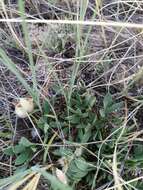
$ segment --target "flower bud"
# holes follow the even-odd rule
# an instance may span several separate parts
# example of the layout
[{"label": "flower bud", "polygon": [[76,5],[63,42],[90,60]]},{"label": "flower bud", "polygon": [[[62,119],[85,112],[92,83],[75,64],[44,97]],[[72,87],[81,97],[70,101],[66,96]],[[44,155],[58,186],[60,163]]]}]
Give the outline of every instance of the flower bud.
[{"label": "flower bud", "polygon": [[20,98],[18,103],[16,104],[15,108],[15,112],[18,117],[23,118],[27,117],[29,112],[30,114],[34,109],[34,103],[32,98]]}]

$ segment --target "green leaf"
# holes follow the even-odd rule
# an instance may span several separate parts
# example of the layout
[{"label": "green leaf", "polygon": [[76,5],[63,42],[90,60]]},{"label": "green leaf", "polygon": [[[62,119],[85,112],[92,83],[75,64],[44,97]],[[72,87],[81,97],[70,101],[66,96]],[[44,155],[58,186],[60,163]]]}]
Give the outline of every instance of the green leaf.
[{"label": "green leaf", "polygon": [[88,94],[86,97],[86,102],[89,108],[91,108],[95,105],[96,99],[97,98]]},{"label": "green leaf", "polygon": [[143,146],[139,144],[135,146],[134,149],[134,154],[133,154],[135,158],[139,156],[143,156]]},{"label": "green leaf", "polygon": [[24,137],[22,137],[19,143],[19,144],[24,146],[25,147],[31,147],[29,146],[33,145],[29,140]]},{"label": "green leaf", "polygon": [[83,113],[81,114],[81,118],[87,118],[88,116],[88,112]]},{"label": "green leaf", "polygon": [[8,155],[9,156],[13,156],[14,154],[13,147],[9,146],[11,147],[9,147],[4,150],[3,149],[4,154]]},{"label": "green leaf", "polygon": [[88,125],[84,123],[80,123],[80,124],[76,126],[76,128],[83,129],[85,129],[87,126]]},{"label": "green leaf", "polygon": [[87,170],[88,172],[89,166],[87,162],[86,162],[84,158],[81,157],[81,158],[76,159],[76,162],[75,163],[77,167],[78,168],[82,171],[85,172]]},{"label": "green leaf", "polygon": [[65,119],[69,121],[73,124],[77,124],[80,123],[80,117],[78,115],[74,114],[74,115],[69,116],[65,118]]},{"label": "green leaf", "polygon": [[119,110],[120,110],[123,105],[123,103],[121,102],[117,103],[116,103],[106,109],[108,112],[108,113],[115,112]]},{"label": "green leaf", "polygon": [[14,146],[14,153],[17,154],[22,152],[25,151],[25,146],[24,146],[21,144]]},{"label": "green leaf", "polygon": [[51,110],[51,108],[47,100],[46,100],[43,105],[44,111],[44,115],[49,114]]},{"label": "green leaf", "polygon": [[91,135],[91,130],[87,130],[89,131],[86,131],[81,140],[81,143],[85,143],[89,141],[89,137],[90,138],[92,134]]},{"label": "green leaf", "polygon": [[46,123],[44,125],[44,132],[46,135],[50,126]]},{"label": "green leaf", "polygon": [[101,117],[105,118],[104,117],[106,116],[105,113],[104,109],[100,109],[100,112],[99,110]]},{"label": "green leaf", "polygon": [[103,101],[104,107],[105,111],[107,107],[112,105],[113,102],[112,97],[110,93],[109,93],[107,94],[106,94]]},{"label": "green leaf", "polygon": [[84,134],[82,129],[79,129],[78,131],[78,135],[79,141],[81,141],[83,137]]},{"label": "green leaf", "polygon": [[37,124],[38,128],[42,129],[43,131],[44,127],[45,122],[46,122],[44,117],[42,117],[38,120]]},{"label": "green leaf", "polygon": [[54,155],[62,157],[66,156],[64,157],[71,157],[73,154],[72,150],[68,148],[61,148],[59,149],[58,149],[53,152],[54,154]]},{"label": "green leaf", "polygon": [[29,160],[31,157],[30,158],[31,152],[30,150],[26,150],[26,151],[22,153],[17,157],[15,161],[15,165],[21,165],[28,161],[29,161]]},{"label": "green leaf", "polygon": [[89,169],[89,165],[88,164],[85,160],[84,158],[80,157],[78,158],[76,158],[72,160],[67,171],[67,175],[72,181],[77,182],[79,181],[88,174]]}]

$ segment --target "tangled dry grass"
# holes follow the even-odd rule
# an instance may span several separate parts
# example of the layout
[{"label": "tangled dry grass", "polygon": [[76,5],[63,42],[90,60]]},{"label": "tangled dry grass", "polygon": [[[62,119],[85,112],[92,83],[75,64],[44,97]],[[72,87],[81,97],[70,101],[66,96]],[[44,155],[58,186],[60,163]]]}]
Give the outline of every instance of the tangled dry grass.
[{"label": "tangled dry grass", "polygon": [[[143,2],[135,0],[81,0],[77,1],[59,0],[35,0],[25,1],[24,13],[20,12],[18,1],[14,0],[1,1],[0,12],[0,19],[5,22],[0,22],[0,48],[5,51],[5,54],[0,53],[0,132],[1,142],[0,146],[1,150],[0,155],[0,170],[3,176],[8,176],[12,174],[15,167],[11,156],[10,160],[3,152],[3,149],[12,144],[17,143],[22,136],[27,137],[35,143],[43,143],[43,135],[40,130],[36,130],[36,140],[32,135],[35,130],[37,123],[37,116],[40,117],[43,108],[41,106],[48,96],[49,99],[62,91],[67,90],[72,93],[73,89],[78,89],[83,85],[86,90],[91,92],[97,99],[97,111],[101,109],[103,99],[109,91],[117,102],[124,101],[124,107],[119,113],[118,117],[122,118],[124,122],[120,127],[123,128],[130,127],[135,129],[126,136],[125,140],[129,149],[122,158],[126,160],[131,157],[134,151],[134,138],[142,142],[142,121],[143,67],[143,29],[142,25],[143,21]],[[114,145],[114,150],[111,154],[110,159],[105,160],[113,179],[108,182],[98,178],[98,171],[102,162],[102,158],[100,158],[100,147],[96,153],[89,148],[91,153],[95,154],[97,160],[96,165],[97,169],[93,178],[94,184],[89,184],[88,188],[82,180],[75,188],[88,189],[92,188],[101,189],[140,189],[135,187],[131,180],[140,181],[138,177],[142,179],[142,169],[138,162],[133,170],[126,173],[126,168],[123,160],[119,170],[118,163],[118,155],[123,151],[118,149],[123,142],[120,142],[123,131],[122,130]],[[25,80],[36,96],[37,106],[35,110],[36,117],[26,119],[22,120],[17,118],[14,112],[14,107],[19,98],[29,96],[29,90],[23,85]],[[38,150],[32,158],[32,165],[36,163],[41,163]],[[58,110],[63,110],[64,101],[60,99],[55,108],[55,113]],[[23,22],[16,22],[19,18],[29,20],[29,23]],[[112,135],[112,131],[103,141],[101,147]],[[61,130],[58,135],[61,140],[65,132]],[[49,156],[47,163],[51,162],[55,159]],[[18,71],[22,77],[22,83],[16,72]],[[15,70],[10,66],[10,62],[15,65]],[[57,23],[46,24],[49,20]],[[78,26],[77,20],[83,23]],[[130,173],[131,179],[126,178]],[[37,135],[39,139],[39,135],[41,141],[37,140]],[[65,19],[69,23],[64,23]],[[89,21],[89,25],[84,23]],[[10,22],[10,19],[16,20]],[[110,164],[111,159],[113,166]],[[100,22],[97,26],[96,22]],[[51,131],[55,131],[54,127]],[[74,130],[72,135],[76,133]],[[50,141],[52,146],[53,141]],[[98,184],[95,184],[96,179]]]}]

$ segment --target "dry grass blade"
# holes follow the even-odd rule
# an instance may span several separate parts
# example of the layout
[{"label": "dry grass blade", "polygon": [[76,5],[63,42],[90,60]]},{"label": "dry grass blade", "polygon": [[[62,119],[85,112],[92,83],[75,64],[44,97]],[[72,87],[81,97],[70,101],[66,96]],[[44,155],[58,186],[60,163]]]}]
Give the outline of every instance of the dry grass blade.
[{"label": "dry grass blade", "polygon": [[0,49],[0,59],[1,59],[3,64],[14,74],[15,74],[15,75],[25,88],[29,93],[30,94],[33,96],[33,91],[25,80],[20,73],[13,62],[12,61],[6,54],[4,50]]},{"label": "dry grass blade", "polygon": [[[11,32],[13,37],[14,37],[21,47],[25,49],[25,48],[22,42],[20,41],[12,27],[11,23],[7,22],[7,24]],[[8,19],[9,18],[7,14],[7,13],[4,2],[2,1],[0,2],[4,13],[6,18],[2,18],[4,19]]]},{"label": "dry grass blade", "polygon": [[36,174],[24,188],[21,189],[24,190],[36,190],[37,188],[38,183],[40,179],[41,174]]},{"label": "dry grass blade", "polygon": [[123,190],[123,188],[121,184],[122,179],[119,175],[118,162],[117,158],[117,154],[118,144],[122,136],[123,135],[126,128],[128,116],[127,115],[128,111],[126,101],[125,104],[125,120],[123,124],[122,129],[119,136],[116,141],[115,144],[114,152],[113,157],[113,165],[112,170],[113,168],[113,173],[115,184],[116,187],[117,185],[117,190]]},{"label": "dry grass blade", "polygon": [[36,174],[33,172],[20,181],[16,183],[11,186],[10,186],[8,190],[16,190],[27,181],[34,175]]},{"label": "dry grass blade", "polygon": [[[64,24],[79,25],[88,26],[90,25],[94,26],[111,27],[126,28],[130,28],[143,29],[143,24],[134,23],[124,22],[116,22],[108,20],[109,21],[88,21],[72,20],[50,20],[38,19],[32,20],[34,19],[25,19],[24,22],[27,23],[31,23],[36,24],[40,23],[47,24]],[[24,21],[21,19],[0,19],[0,22],[17,23],[21,23]]]},{"label": "dry grass blade", "polygon": [[[1,0],[0,5],[0,140],[0,189],[16,190],[57,189],[64,190],[79,189],[106,190],[143,189],[143,142],[142,138],[143,132],[142,128],[143,124],[142,112],[143,102],[143,82],[142,78],[143,72],[143,1],[133,0],[47,0]],[[33,98],[35,104],[25,111],[24,115],[20,115],[21,107],[16,103],[18,98],[29,97]]]}]

